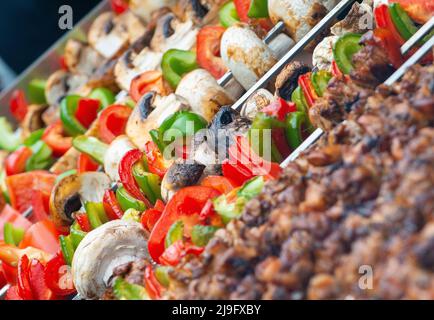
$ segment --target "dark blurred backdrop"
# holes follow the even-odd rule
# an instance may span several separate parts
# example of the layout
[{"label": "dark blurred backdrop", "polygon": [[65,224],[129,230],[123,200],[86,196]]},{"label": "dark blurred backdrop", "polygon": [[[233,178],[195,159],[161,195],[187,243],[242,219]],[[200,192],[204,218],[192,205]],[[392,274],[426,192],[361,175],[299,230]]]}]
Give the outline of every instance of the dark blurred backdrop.
[{"label": "dark blurred backdrop", "polygon": [[73,8],[74,16],[74,23],[78,23],[81,18],[101,1],[99,0],[2,0],[0,3],[0,56],[9,67],[18,74],[28,66],[59,38],[66,32],[59,29],[58,24],[59,16],[58,11],[60,6],[65,4],[69,5]]}]

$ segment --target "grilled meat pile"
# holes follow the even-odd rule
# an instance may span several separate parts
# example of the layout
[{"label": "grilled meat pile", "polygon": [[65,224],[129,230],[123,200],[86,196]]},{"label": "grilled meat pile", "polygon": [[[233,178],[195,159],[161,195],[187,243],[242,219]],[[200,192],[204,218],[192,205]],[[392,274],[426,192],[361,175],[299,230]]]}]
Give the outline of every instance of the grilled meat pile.
[{"label": "grilled meat pile", "polygon": [[[202,258],[189,257],[174,273],[169,298],[190,299],[434,299],[434,67],[415,66],[408,72],[400,83],[391,88],[381,86],[374,92],[368,89],[353,111],[347,114],[345,121],[332,129],[318,144],[289,166],[279,180],[270,182],[259,197],[249,202],[241,219],[230,223],[226,229],[220,230],[209,244]],[[355,84],[346,84],[348,90]]]}]

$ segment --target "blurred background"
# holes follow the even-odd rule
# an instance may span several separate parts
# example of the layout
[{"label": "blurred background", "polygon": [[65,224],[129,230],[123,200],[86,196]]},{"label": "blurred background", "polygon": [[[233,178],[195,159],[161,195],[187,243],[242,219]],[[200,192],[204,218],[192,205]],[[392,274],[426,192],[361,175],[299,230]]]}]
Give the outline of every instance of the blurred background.
[{"label": "blurred background", "polygon": [[73,8],[74,18],[74,24],[78,23],[82,17],[98,4],[102,0],[16,0],[12,1],[0,1],[0,90],[11,81],[43,53],[58,39],[68,30],[62,30],[58,27],[58,23],[60,16],[58,12],[60,6],[65,5],[69,5]]}]

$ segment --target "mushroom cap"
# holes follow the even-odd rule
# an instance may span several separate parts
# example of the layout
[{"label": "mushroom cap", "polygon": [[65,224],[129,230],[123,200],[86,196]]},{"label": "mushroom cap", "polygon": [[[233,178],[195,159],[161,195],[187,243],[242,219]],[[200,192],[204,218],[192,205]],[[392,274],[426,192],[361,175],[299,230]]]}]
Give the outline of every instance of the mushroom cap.
[{"label": "mushroom cap", "polygon": [[147,246],[148,233],[138,223],[120,220],[116,220],[107,223],[87,234],[78,247],[74,255],[72,266],[72,270],[73,280],[76,288],[81,297],[85,299],[97,299],[101,297],[110,285],[113,275],[114,269],[120,266],[133,261],[144,259],[150,259]]},{"label": "mushroom cap", "polygon": [[221,106],[233,104],[233,100],[229,96],[225,90],[220,86],[212,75],[207,71],[203,69],[196,69],[183,77],[177,88],[176,93],[177,94],[185,98],[191,106],[192,111],[200,115],[210,122]]},{"label": "mushroom cap", "polygon": [[277,61],[272,52],[247,24],[237,23],[226,30],[222,36],[221,45],[221,55],[223,60],[232,72],[237,81],[247,90],[255,84],[259,78],[263,76]]},{"label": "mushroom cap", "polygon": [[104,162],[104,170],[109,177],[112,181],[116,182],[120,180],[118,168],[119,168],[119,164],[122,159],[127,152],[135,148],[135,147],[128,137],[123,135],[116,138],[110,145],[105,155]]}]

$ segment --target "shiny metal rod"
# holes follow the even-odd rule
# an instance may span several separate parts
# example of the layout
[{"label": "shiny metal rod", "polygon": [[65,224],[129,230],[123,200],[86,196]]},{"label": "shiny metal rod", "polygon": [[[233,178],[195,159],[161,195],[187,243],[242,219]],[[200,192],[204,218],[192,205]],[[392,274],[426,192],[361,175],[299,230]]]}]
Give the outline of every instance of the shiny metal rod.
[{"label": "shiny metal rod", "polygon": [[259,89],[265,86],[268,82],[271,79],[281,71],[285,65],[289,62],[309,44],[313,40],[342,12],[351,4],[356,0],[343,0],[335,7],[314,27],[299,41],[295,44],[293,48],[291,49],[252,87],[231,107],[236,110],[240,110],[242,106],[247,100],[251,95]]},{"label": "shiny metal rod", "polygon": [[433,29],[434,29],[434,16],[426,23],[401,47],[401,54],[404,55],[408,53],[415,45]]}]

